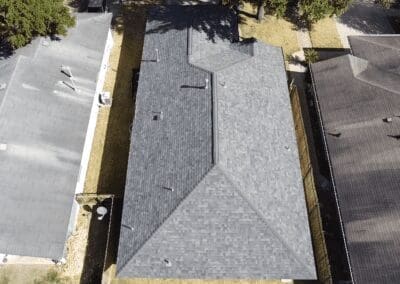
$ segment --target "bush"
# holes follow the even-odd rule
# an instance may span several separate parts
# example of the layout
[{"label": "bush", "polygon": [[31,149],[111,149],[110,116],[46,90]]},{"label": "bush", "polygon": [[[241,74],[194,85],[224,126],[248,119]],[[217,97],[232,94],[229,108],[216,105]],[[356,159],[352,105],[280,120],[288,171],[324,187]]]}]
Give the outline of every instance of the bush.
[{"label": "bush", "polygon": [[331,16],[335,11],[334,7],[332,7],[331,2],[328,0],[300,0],[299,5],[300,13],[303,19],[304,18],[309,24],[314,23],[326,17],[327,16]]},{"label": "bush", "polygon": [[269,10],[273,12],[278,18],[284,16],[286,12],[287,8],[288,1],[286,0],[268,0],[267,2],[267,6]]},{"label": "bush", "polygon": [[319,56],[318,52],[314,49],[307,49],[304,51],[305,61],[309,64],[314,63],[318,61],[319,57]]}]

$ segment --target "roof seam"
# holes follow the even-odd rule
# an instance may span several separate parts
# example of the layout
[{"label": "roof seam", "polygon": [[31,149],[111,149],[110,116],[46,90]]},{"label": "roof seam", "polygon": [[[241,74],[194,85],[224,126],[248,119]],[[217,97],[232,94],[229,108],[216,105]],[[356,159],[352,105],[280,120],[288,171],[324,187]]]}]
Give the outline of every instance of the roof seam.
[{"label": "roof seam", "polygon": [[[367,36],[358,36],[350,37],[352,36],[348,37],[351,39],[352,38],[359,39],[361,41],[367,42],[374,45],[391,49],[400,52],[400,49],[393,46],[388,45],[386,44],[380,43],[366,39],[369,37]],[[351,47],[351,44],[350,45]]]}]

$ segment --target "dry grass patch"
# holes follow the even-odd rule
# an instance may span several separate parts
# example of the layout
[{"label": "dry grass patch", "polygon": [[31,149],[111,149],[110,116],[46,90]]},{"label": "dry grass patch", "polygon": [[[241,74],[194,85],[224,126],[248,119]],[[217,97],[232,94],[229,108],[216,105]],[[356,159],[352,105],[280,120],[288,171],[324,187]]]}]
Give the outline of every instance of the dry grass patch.
[{"label": "dry grass patch", "polygon": [[64,275],[63,268],[51,265],[30,265],[12,264],[0,268],[0,284],[18,284],[22,283],[27,284],[68,284],[79,283],[79,279],[70,277]]},{"label": "dry grass patch", "polygon": [[321,20],[314,24],[313,25],[310,31],[310,36],[313,48],[341,48],[343,47],[338,33],[336,27],[336,20],[332,17],[328,17]]},{"label": "dry grass patch", "polygon": [[[253,37],[268,44],[276,46],[282,46],[284,52],[287,56],[299,50],[300,50],[297,39],[296,28],[293,24],[282,18],[278,18],[274,16],[267,15],[264,20],[260,23],[254,18],[242,14],[240,22],[240,33],[241,37],[246,38]],[[255,16],[256,12],[255,7],[249,4],[244,4],[244,11]]]}]

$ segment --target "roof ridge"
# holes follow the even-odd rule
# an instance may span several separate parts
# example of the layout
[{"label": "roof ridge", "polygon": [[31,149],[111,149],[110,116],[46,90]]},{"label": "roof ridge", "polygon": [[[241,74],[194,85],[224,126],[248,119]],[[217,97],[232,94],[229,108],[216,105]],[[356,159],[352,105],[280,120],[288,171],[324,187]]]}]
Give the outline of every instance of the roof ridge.
[{"label": "roof ridge", "polygon": [[309,269],[309,266],[302,262],[300,258],[298,256],[288,244],[286,241],[281,238],[279,234],[275,231],[273,226],[266,220],[261,212],[256,208],[253,205],[248,198],[244,195],[240,189],[238,189],[234,183],[226,173],[223,168],[222,166],[218,165],[218,169],[222,172],[221,173],[227,180],[232,186],[237,193],[243,198],[249,206],[257,215],[270,230],[271,232],[281,244],[291,252],[292,258],[309,272],[314,273],[313,271]]},{"label": "roof ridge", "polygon": [[377,71],[382,72],[380,73],[385,74],[385,78],[390,77],[398,77],[400,83],[400,75],[394,72],[392,72],[386,69],[381,68],[371,63],[370,65],[368,61],[367,62],[367,66],[361,72],[357,72],[357,74],[353,73],[356,79],[369,85],[381,89],[385,90],[392,93],[399,94],[400,96],[400,91],[394,88],[387,87],[385,84],[381,84],[376,78],[369,79],[364,76],[366,71],[368,71],[368,66],[369,66]]},{"label": "roof ridge", "polygon": [[369,61],[365,59],[353,55],[347,54],[349,55],[345,55],[349,60],[350,65],[354,77],[358,77],[360,73],[364,72],[367,68],[369,64]]},{"label": "roof ridge", "polygon": [[[400,52],[400,48],[392,45],[385,44],[383,43],[370,40],[371,38],[375,39],[376,37],[376,35],[373,36],[369,35],[365,35],[363,36],[349,36],[350,40],[350,47],[351,45],[351,38],[362,41],[370,43],[378,46],[387,48],[398,51]],[[391,35],[393,36],[387,35],[383,36],[380,37],[397,37],[399,36]]]},{"label": "roof ridge", "polygon": [[149,234],[148,238],[145,240],[143,242],[136,250],[136,251],[132,252],[130,256],[127,259],[124,264],[118,265],[117,266],[117,273],[121,272],[124,268],[143,246],[151,239],[153,235],[163,227],[165,223],[181,205],[194,191],[198,186],[208,175],[208,174],[216,168],[216,165],[212,165],[212,167],[206,172],[203,175],[195,185],[191,191],[185,196],[176,205],[169,213],[161,222],[158,226],[155,227],[155,230]]}]

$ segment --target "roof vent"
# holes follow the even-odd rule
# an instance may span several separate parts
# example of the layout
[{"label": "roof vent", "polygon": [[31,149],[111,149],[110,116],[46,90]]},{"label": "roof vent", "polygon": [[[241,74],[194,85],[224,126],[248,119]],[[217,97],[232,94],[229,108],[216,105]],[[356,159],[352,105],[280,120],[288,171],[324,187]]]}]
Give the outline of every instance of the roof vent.
[{"label": "roof vent", "polygon": [[110,93],[111,92],[101,92],[99,95],[99,105],[102,106],[106,106],[110,107],[112,104],[112,99]]},{"label": "roof vent", "polygon": [[219,83],[223,88],[227,88],[226,82],[224,81],[220,81]]},{"label": "roof vent", "polygon": [[386,117],[382,119],[384,120],[383,121],[387,123],[391,123],[393,121],[392,117]]},{"label": "roof vent", "polygon": [[209,87],[209,79],[207,78],[205,78],[205,84],[204,89],[208,89]]},{"label": "roof vent", "polygon": [[152,113],[152,120],[156,121],[161,120],[162,120],[162,112],[158,112],[154,111]]},{"label": "roof vent", "polygon": [[7,85],[6,83],[0,83],[0,90],[2,90],[6,89]]},{"label": "roof vent", "polygon": [[0,151],[6,151],[7,149],[7,144],[5,143],[0,143]]},{"label": "roof vent", "polygon": [[131,226],[125,224],[121,224],[121,226],[126,228],[132,231],[134,231],[134,228]]},{"label": "roof vent", "polygon": [[165,262],[166,267],[171,267],[172,265],[172,264],[168,259],[164,259],[164,264]]},{"label": "roof vent", "polygon": [[174,188],[165,186],[164,186],[161,188],[168,190],[172,192],[174,191]]},{"label": "roof vent", "polygon": [[155,51],[156,55],[156,62],[159,62],[160,60],[159,51],[156,47]]},{"label": "roof vent", "polygon": [[393,138],[397,140],[400,140],[400,135],[386,135],[389,137]]},{"label": "roof vent", "polygon": [[70,67],[69,66],[61,65],[61,73],[62,73],[69,77],[71,82],[71,85],[68,83],[64,81],[62,82],[66,85],[75,91],[77,91],[77,89],[74,80],[72,72]]},{"label": "roof vent", "polygon": [[327,134],[332,136],[338,138],[341,136],[341,132],[335,131],[329,131],[331,132],[327,132]]}]

